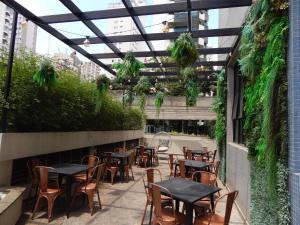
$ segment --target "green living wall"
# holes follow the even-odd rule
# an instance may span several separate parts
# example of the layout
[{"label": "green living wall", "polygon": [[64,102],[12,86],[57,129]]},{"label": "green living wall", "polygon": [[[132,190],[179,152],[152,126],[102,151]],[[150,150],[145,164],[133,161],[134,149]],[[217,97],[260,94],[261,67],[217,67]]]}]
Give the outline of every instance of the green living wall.
[{"label": "green living wall", "polygon": [[216,96],[214,100],[213,108],[217,115],[215,126],[215,137],[217,144],[220,161],[220,169],[219,176],[220,178],[224,183],[225,179],[225,164],[226,136],[226,102],[227,98],[226,85],[227,87],[225,76],[225,70],[222,70],[220,74],[218,75],[217,86],[217,91]]},{"label": "green living wall", "polygon": [[[9,104],[3,104],[3,90],[0,93],[0,120],[2,115],[3,105],[9,109],[8,128],[8,132],[26,132],[55,131],[116,130],[143,129],[144,118],[143,114],[140,110],[133,108],[123,107],[121,103],[115,100],[108,94],[102,96],[101,109],[95,111],[97,91],[96,83],[81,81],[76,73],[72,71],[62,69],[57,71],[57,78],[55,84],[47,89],[41,87],[33,80],[33,76],[39,69],[40,64],[43,59],[39,56],[24,52],[19,54],[14,60],[12,75],[12,85]],[[6,54],[2,53],[0,60],[0,88],[3,89],[4,84],[6,67],[7,61]]]},{"label": "green living wall", "polygon": [[253,225],[277,225],[290,224],[289,200],[288,185],[288,167],[287,162],[288,158],[287,127],[287,54],[288,32],[289,21],[288,20],[288,0],[259,0],[254,3],[251,9],[243,29],[242,34],[240,48],[240,64],[242,73],[245,78],[244,108],[245,114],[245,119],[244,130],[246,138],[246,142],[249,152],[251,184],[251,194],[250,223]]}]

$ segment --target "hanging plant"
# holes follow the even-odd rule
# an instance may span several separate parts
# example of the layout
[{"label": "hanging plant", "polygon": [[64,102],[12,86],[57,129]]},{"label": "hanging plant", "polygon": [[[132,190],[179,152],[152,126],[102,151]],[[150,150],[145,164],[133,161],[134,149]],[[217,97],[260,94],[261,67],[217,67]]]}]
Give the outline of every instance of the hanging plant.
[{"label": "hanging plant", "polygon": [[156,111],[157,118],[159,118],[160,110],[161,107],[164,101],[164,96],[165,96],[164,92],[160,91],[159,90],[156,94],[155,98],[155,102],[153,103],[155,103]]},{"label": "hanging plant", "polygon": [[184,68],[185,67],[190,66],[195,63],[198,58],[198,52],[195,44],[190,33],[183,33],[167,48],[171,55],[171,58],[175,61],[180,68]]},{"label": "hanging plant", "polygon": [[36,72],[33,76],[33,80],[41,87],[44,87],[45,89],[46,90],[54,84],[56,80],[57,75],[53,66],[50,60],[45,60],[41,63],[40,68],[40,70]]},{"label": "hanging plant", "polygon": [[126,105],[131,106],[134,100],[134,92],[133,94],[132,90],[126,90],[123,97],[123,100]]},{"label": "hanging plant", "polygon": [[116,71],[117,75],[120,79],[124,81],[127,80],[131,80],[136,77],[139,76],[140,72],[141,69],[144,68],[144,64],[136,59],[133,54],[132,52],[128,52],[125,56],[122,63],[116,63],[112,65],[112,68],[117,70]]},{"label": "hanging plant", "polygon": [[105,76],[106,75],[102,75],[98,77],[96,81],[97,88],[96,103],[95,111],[98,112],[100,112],[102,105],[104,96],[107,94],[109,87],[110,83],[111,83],[110,79]]},{"label": "hanging plant", "polygon": [[139,80],[137,84],[135,85],[133,89],[139,96],[139,106],[142,111],[144,111],[146,100],[146,95],[149,94],[151,86],[151,84],[147,76],[142,76]]},{"label": "hanging plant", "polygon": [[128,84],[128,87],[126,93],[123,97],[124,102],[129,104],[130,105],[131,105],[134,99],[133,93],[133,89],[131,81],[135,78],[139,76],[140,72],[141,69],[144,68],[144,64],[137,60],[134,56],[132,52],[128,52],[125,56],[122,63],[116,63],[112,65],[112,69],[116,69],[117,76],[117,80],[123,87],[125,82],[129,83]]},{"label": "hanging plant", "polygon": [[197,102],[198,97],[200,92],[198,84],[196,80],[197,80],[196,72],[195,71],[194,67],[189,66],[181,70],[181,76],[184,82],[185,90],[186,102],[186,106],[189,107],[195,106]]}]

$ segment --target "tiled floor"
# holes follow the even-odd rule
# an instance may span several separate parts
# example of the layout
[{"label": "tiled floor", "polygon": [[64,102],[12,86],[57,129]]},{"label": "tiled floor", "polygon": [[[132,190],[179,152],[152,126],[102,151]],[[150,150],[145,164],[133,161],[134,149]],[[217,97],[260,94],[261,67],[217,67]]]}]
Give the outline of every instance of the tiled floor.
[{"label": "tiled floor", "polygon": [[[140,168],[134,167],[134,172],[135,180],[128,183],[117,183],[113,185],[106,183],[102,184],[100,188],[100,192],[102,204],[102,210],[99,209],[98,204],[96,204],[96,209],[93,216],[90,215],[87,205],[82,206],[79,200],[79,204],[72,209],[69,219],[67,219],[64,213],[63,202],[64,199],[57,201],[55,205],[55,209],[53,213],[53,221],[49,224],[62,225],[77,225],[92,224],[111,225],[136,225],[141,224],[141,220],[145,204],[146,198],[142,181],[142,174],[144,169]],[[29,203],[25,203],[25,211],[23,215],[19,220],[18,225],[24,224],[37,225],[48,224],[46,211],[44,206],[36,215],[36,219],[32,220],[29,218],[31,215]],[[168,174],[169,170],[167,164],[166,155],[161,155],[159,168],[162,172],[165,179],[168,179]],[[235,206],[233,210],[230,224],[235,225],[245,225]],[[224,212],[225,208],[225,202],[221,202],[216,211]],[[148,213],[143,224],[148,224],[149,218]],[[93,201],[97,202],[96,195]],[[225,193],[226,189],[221,191]]]}]

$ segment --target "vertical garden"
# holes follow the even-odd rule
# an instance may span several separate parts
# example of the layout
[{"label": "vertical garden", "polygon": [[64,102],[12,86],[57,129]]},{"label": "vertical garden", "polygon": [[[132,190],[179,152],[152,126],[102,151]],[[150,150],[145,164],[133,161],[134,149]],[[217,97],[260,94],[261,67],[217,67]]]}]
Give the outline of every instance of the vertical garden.
[{"label": "vertical garden", "polygon": [[[290,224],[290,209],[288,187],[288,145],[287,108],[287,55],[288,33],[289,24],[288,17],[288,0],[259,0],[254,3],[250,10],[243,29],[240,44],[240,57],[239,62],[245,83],[244,100],[244,132],[246,139],[246,145],[249,152],[251,188],[250,224],[255,225],[279,224],[281,225]],[[224,149],[225,134],[220,127],[225,124],[225,114],[222,103],[226,98],[223,93],[218,93],[215,108],[218,115],[216,126],[216,137],[220,150]],[[218,91],[224,92],[223,88],[222,75],[220,75],[218,85]]]}]

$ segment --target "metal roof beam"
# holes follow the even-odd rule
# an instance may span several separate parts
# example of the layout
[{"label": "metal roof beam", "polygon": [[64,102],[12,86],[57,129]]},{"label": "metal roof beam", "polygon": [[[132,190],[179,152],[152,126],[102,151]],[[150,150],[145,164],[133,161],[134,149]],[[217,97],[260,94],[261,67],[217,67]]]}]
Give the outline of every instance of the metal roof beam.
[{"label": "metal roof beam", "polygon": [[[236,7],[249,6],[252,4],[252,0],[199,0],[195,1],[191,1],[191,11],[205,10],[214,9],[227,8]],[[185,2],[180,2],[176,3],[172,3],[153,5],[141,6],[137,7],[133,7],[136,16],[160,14],[168,13],[185,12],[187,8]],[[117,9],[112,9],[83,12],[84,16],[90,20],[104,19],[124,17],[129,17],[130,13],[124,8]],[[47,23],[56,23],[71,22],[78,21],[78,19],[74,14],[69,13],[67,14],[63,14],[51,15],[40,17]]]},{"label": "metal roof beam", "polygon": [[[226,65],[226,61],[199,61],[201,62],[197,62],[192,66],[224,66]],[[160,63],[144,63],[145,67],[148,68],[160,68]],[[163,67],[168,68],[177,68],[177,64],[175,63],[162,63]],[[106,65],[109,66],[111,66],[111,64]]]},{"label": "metal roof beam", "polygon": [[68,39],[62,34],[48,24],[40,18],[35,15],[20,4],[18,2],[9,0],[0,0],[2,2],[8,6],[9,7],[15,10],[27,18],[30,18],[31,21],[35,23],[40,27],[61,41],[75,50],[104,69],[110,73],[114,75],[117,74],[111,68],[106,65],[90,54],[82,48],[78,46],[72,41]]},{"label": "metal roof beam", "polygon": [[[139,34],[135,35],[126,35],[110,36],[106,36],[107,40],[104,42],[100,39],[97,37],[93,37],[89,39],[92,45],[93,44],[109,43],[124,42],[131,42],[144,41],[144,37],[147,41],[164,40],[174,40],[183,32],[171,32],[167,33],[158,33],[144,34],[143,36]],[[241,27],[237,27],[235,28],[228,28],[216,29],[200,30],[192,31],[192,37],[195,38],[210,37],[231,36],[235,36],[239,35],[242,29]],[[69,39],[73,42],[79,45],[82,44],[85,39],[86,38],[76,38],[74,39]]]},{"label": "metal roof beam", "polygon": [[[219,54],[227,54],[231,52],[232,50],[232,48],[200,48],[202,49],[198,49],[199,56],[200,55]],[[119,58],[119,56],[114,53],[96,53],[91,55],[99,59],[106,59],[115,58]],[[148,51],[142,51],[140,52],[133,52],[134,56],[137,57],[152,57],[152,53]],[[158,56],[170,56],[170,53],[167,51],[155,51],[155,54]],[[122,54],[126,54],[125,52]]]},{"label": "metal roof beam", "polygon": [[114,44],[110,43],[106,43],[106,39],[105,35],[92,21],[88,20],[87,19],[80,9],[71,1],[67,0],[60,0],[61,3],[67,8],[80,20],[99,38],[100,39],[117,55],[121,58],[124,58],[124,54],[122,54],[119,50]]},{"label": "metal roof beam", "polygon": [[138,16],[135,15],[135,12],[130,0],[122,0],[122,2],[129,13],[136,27],[140,33],[140,34],[142,37],[143,41],[145,41],[155,60],[162,72],[164,72],[164,71],[155,54],[154,49],[154,48],[151,42],[147,40],[146,36],[146,32],[144,29],[143,25],[140,20]]}]

